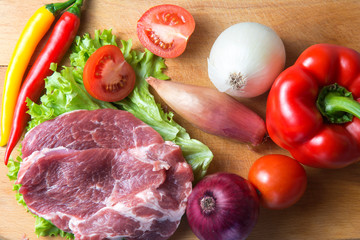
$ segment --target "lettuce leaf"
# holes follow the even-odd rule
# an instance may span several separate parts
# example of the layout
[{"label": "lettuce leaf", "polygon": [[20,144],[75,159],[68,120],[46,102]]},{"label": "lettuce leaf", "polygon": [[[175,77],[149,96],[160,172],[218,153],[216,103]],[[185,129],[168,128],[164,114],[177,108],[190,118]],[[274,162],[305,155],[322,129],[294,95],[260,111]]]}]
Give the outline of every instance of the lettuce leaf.
[{"label": "lettuce leaf", "polygon": [[[55,72],[45,80],[46,88],[46,93],[41,98],[41,103],[40,105],[33,102],[29,99],[27,99],[27,104],[29,108],[28,113],[32,116],[28,126],[28,130],[47,120],[50,120],[63,113],[81,109],[92,110],[103,108],[115,108],[115,106],[109,103],[99,101],[91,97],[81,85],[75,81],[74,68],[64,66],[61,72]],[[56,63],[51,66],[52,70],[56,70]]]},{"label": "lettuce leaf", "polygon": [[[150,76],[164,80],[170,79],[163,71],[166,67],[164,59],[155,55],[146,49],[144,52],[132,49],[132,40],[127,41],[121,40],[121,49],[127,62],[132,66],[136,73],[137,78],[137,82],[133,92],[128,97],[121,101],[112,104],[96,100],[89,95],[84,88],[82,80],[82,75],[85,64],[90,55],[102,46],[111,44],[117,46],[116,38],[111,32],[111,30],[104,30],[103,32],[95,31],[94,39],[87,33],[82,37],[77,36],[75,40],[70,57],[71,67],[65,67],[59,72],[55,72],[45,80],[46,93],[41,98],[41,104],[39,105],[28,100],[29,112],[31,119],[28,130],[44,121],[52,119],[60,114],[79,109],[119,108],[130,112],[135,116],[152,127],[162,136],[164,140],[172,141],[181,147],[184,156],[187,161],[192,167],[196,181],[204,176],[213,157],[212,153],[207,146],[195,139],[191,139],[186,130],[174,121],[172,112],[164,112],[159,104],[156,103],[154,96],[150,93],[148,84],[145,79]],[[56,70],[56,65],[52,65],[52,70]]]},{"label": "lettuce leaf", "polygon": [[184,156],[187,161],[192,167],[196,181],[200,179],[204,176],[213,157],[212,153],[206,145],[195,139],[191,139],[186,130],[174,121],[172,112],[167,113],[163,111],[160,105],[156,103],[154,96],[150,93],[148,84],[145,79],[150,76],[167,81],[168,77],[161,71],[166,68],[166,66],[163,59],[155,55],[146,49],[142,52],[131,50],[131,41],[128,42],[121,40],[122,45],[121,49],[127,62],[134,68],[137,76],[137,84],[130,96],[123,100],[115,103],[123,109],[130,112],[135,116],[152,127],[162,136],[164,140],[172,141],[181,147]]},{"label": "lettuce leaf", "polygon": [[[102,46],[110,44],[117,46],[116,37],[112,34],[111,30],[104,30],[101,32],[96,30],[93,39],[87,32],[83,37],[77,36],[72,47],[72,52],[70,55],[70,67],[63,66],[61,71],[56,71],[57,66],[54,63],[50,68],[55,72],[45,80],[45,86],[46,92],[41,98],[41,104],[37,104],[28,99],[27,102],[31,119],[28,126],[28,130],[36,126],[45,121],[52,119],[61,114],[75,110],[82,109],[91,110],[103,108],[116,108],[128,111],[152,127],[167,141],[172,141],[181,147],[184,157],[191,166],[193,170],[196,182],[204,176],[213,157],[212,153],[207,146],[195,139],[191,139],[186,130],[174,121],[172,112],[164,112],[159,104],[156,103],[154,96],[150,93],[148,84],[145,79],[150,76],[165,80],[170,78],[162,72],[167,68],[163,59],[153,54],[145,48],[144,52],[132,49],[132,40],[127,41],[121,40],[121,49],[127,62],[134,68],[137,77],[135,89],[128,97],[121,101],[114,103],[108,103],[97,100],[90,96],[83,87],[82,75],[85,64],[90,55]],[[50,222],[42,218],[35,216],[36,220],[35,231],[38,236],[56,236],[58,235],[69,238],[73,238],[72,234],[66,233],[56,227]],[[12,180],[16,180],[21,160],[21,156],[15,161],[12,160],[8,162],[9,171],[8,177]],[[14,189],[17,193],[16,197],[19,203],[27,207],[22,197],[18,192],[20,185],[14,185]]]}]

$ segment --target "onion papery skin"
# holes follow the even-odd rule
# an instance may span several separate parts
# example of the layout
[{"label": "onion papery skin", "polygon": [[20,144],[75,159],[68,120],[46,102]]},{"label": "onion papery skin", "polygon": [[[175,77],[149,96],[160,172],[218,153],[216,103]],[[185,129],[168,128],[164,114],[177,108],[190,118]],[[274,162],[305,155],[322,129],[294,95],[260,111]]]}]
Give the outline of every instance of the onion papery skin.
[{"label": "onion papery skin", "polygon": [[251,22],[243,22],[231,26],[222,32],[215,41],[211,49],[208,61],[208,74],[210,79],[216,88],[221,92],[225,92],[234,97],[243,97],[247,98],[259,96],[269,90],[276,77],[283,71],[285,64],[286,56],[284,44],[279,36],[270,28],[259,23]]},{"label": "onion papery skin", "polygon": [[258,114],[228,95],[211,88],[191,85],[170,81],[165,81],[150,77],[147,81],[164,101],[169,106],[178,114],[193,125],[205,132],[244,143],[249,143],[255,146],[263,142],[266,134],[266,129],[264,120]]},{"label": "onion papery skin", "polygon": [[[209,175],[199,182],[194,188],[189,198],[186,213],[189,224],[195,235],[201,240],[239,240],[246,239],[251,232],[257,221],[259,213],[259,199],[256,190],[250,182],[236,174],[221,172]],[[200,205],[202,197],[212,195],[216,201],[214,210],[210,213],[205,213],[202,209]]]}]

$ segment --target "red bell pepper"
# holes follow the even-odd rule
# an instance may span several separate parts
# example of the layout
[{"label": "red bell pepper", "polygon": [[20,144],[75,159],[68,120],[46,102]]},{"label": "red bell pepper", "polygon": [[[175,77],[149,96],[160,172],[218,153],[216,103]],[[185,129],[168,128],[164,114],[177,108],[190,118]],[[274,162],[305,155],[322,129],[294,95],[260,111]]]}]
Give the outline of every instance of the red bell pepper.
[{"label": "red bell pepper", "polygon": [[360,53],[354,50],[341,46],[326,44],[318,44],[310,47],[301,54],[294,65],[282,72],[275,81],[269,93],[266,114],[266,122],[268,133],[272,140],[281,147],[288,150],[294,158],[305,165],[322,168],[339,168],[344,167],[360,160]]},{"label": "red bell pepper", "polygon": [[12,151],[16,145],[25,129],[30,116],[26,113],[28,109],[26,103],[26,99],[28,98],[35,102],[38,101],[44,89],[45,85],[44,77],[45,78],[53,73],[50,69],[51,63],[59,63],[71,45],[78,31],[80,23],[80,9],[84,0],[78,0],[65,12],[64,12],[55,25],[51,34],[47,42],[31,68],[22,85],[20,91],[15,108],[8,144],[5,153],[5,163],[6,165]]}]

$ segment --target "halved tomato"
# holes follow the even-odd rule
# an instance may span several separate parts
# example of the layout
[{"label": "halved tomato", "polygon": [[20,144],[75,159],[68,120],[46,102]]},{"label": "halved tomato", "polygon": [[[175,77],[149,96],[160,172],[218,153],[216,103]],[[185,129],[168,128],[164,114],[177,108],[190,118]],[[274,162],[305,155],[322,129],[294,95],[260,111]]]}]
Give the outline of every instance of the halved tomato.
[{"label": "halved tomato", "polygon": [[127,63],[120,49],[113,45],[105,45],[97,50],[90,56],[85,65],[83,73],[83,80],[85,88],[90,95],[99,100],[110,102],[120,101],[129,95],[134,88],[136,80],[136,76],[134,71],[130,64]]},{"label": "halved tomato", "polygon": [[138,21],[137,26],[137,32],[140,42],[150,51],[156,55],[166,58],[173,58],[182,54],[185,50],[189,38],[195,28],[195,22],[193,16],[185,9],[179,6],[166,4],[153,7],[146,11]]}]

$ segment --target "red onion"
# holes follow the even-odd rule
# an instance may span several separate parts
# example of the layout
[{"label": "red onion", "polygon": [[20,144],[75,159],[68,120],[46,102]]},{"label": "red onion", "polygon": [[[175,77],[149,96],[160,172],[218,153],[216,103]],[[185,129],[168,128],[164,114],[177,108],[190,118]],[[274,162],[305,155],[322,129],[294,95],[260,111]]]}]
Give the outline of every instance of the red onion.
[{"label": "red onion", "polygon": [[186,213],[190,227],[196,236],[201,240],[238,240],[245,239],[250,233],[257,221],[259,210],[259,201],[257,193],[255,189],[251,183],[245,179],[235,174],[229,173],[216,173],[206,177],[195,186],[189,198]]}]

